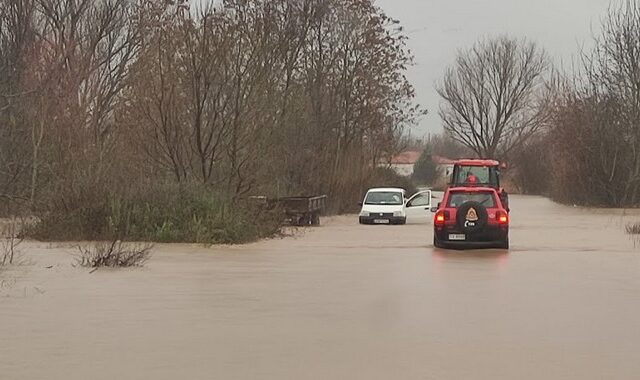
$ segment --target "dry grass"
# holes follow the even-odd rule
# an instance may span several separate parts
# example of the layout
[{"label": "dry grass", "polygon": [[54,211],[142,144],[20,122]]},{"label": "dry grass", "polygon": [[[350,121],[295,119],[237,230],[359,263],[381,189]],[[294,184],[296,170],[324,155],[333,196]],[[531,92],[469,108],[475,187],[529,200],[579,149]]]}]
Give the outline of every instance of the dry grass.
[{"label": "dry grass", "polygon": [[627,234],[634,235],[640,235],[640,223],[631,223],[627,225],[625,229]]},{"label": "dry grass", "polygon": [[19,248],[23,241],[23,237],[21,235],[21,227],[25,224],[24,220],[15,217],[2,221],[0,228],[0,267],[11,265],[15,263],[21,253]]},{"label": "dry grass", "polygon": [[91,268],[99,268],[103,267],[114,268],[141,267],[147,262],[151,255],[151,250],[154,246],[147,244],[143,245],[123,242],[119,240],[115,240],[110,242],[97,242],[90,246],[82,246],[78,247],[80,254],[77,259],[77,263],[81,266]]},{"label": "dry grass", "polygon": [[630,223],[626,225],[625,230],[628,235],[630,235],[630,239],[631,239],[633,243],[635,248],[637,248],[640,244],[640,223]]}]

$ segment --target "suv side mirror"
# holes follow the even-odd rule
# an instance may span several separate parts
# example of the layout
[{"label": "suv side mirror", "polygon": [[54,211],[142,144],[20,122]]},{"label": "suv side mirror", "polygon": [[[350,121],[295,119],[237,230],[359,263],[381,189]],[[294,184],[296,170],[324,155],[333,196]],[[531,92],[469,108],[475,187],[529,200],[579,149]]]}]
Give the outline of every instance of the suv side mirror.
[{"label": "suv side mirror", "polygon": [[358,204],[361,208],[363,206],[363,202],[359,202]]}]

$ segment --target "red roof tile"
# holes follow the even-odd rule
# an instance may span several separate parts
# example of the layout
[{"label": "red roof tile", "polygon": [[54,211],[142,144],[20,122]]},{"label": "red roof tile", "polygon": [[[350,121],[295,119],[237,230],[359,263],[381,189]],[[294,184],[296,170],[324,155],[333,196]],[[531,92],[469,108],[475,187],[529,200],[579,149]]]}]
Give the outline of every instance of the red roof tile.
[{"label": "red roof tile", "polygon": [[393,157],[391,161],[391,164],[415,164],[421,156],[421,152],[415,151],[405,151]]}]

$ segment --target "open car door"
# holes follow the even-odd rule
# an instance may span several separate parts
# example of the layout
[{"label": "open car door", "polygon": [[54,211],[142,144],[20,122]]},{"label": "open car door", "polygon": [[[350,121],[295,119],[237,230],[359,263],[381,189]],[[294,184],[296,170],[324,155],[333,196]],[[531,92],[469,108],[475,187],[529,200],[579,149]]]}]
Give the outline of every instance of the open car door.
[{"label": "open car door", "polygon": [[432,190],[426,190],[424,191],[420,191],[407,200],[406,209],[407,223],[412,224],[428,224],[432,217],[431,209],[432,205]]}]

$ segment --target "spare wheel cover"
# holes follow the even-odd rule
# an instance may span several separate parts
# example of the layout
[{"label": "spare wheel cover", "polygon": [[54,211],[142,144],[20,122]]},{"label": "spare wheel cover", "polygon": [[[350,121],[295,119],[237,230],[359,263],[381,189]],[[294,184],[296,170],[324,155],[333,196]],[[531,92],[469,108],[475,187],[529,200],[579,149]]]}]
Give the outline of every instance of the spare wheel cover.
[{"label": "spare wheel cover", "polygon": [[488,217],[486,207],[479,203],[472,201],[467,201],[458,208],[456,218],[457,224],[460,229],[466,233],[472,233],[477,232],[483,229],[487,223],[487,219]]}]

